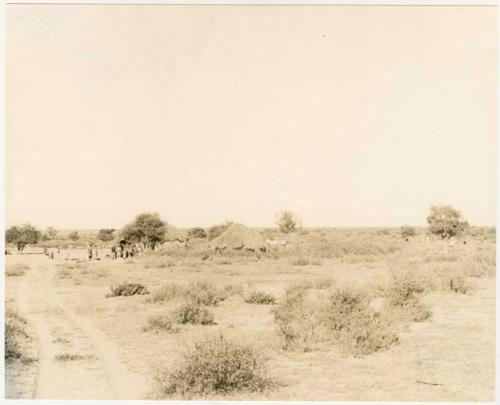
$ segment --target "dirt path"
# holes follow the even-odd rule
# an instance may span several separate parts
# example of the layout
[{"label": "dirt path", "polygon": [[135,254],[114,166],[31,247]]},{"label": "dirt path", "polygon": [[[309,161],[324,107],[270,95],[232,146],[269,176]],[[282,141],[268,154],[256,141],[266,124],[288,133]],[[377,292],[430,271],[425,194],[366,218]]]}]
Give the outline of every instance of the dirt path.
[{"label": "dirt path", "polygon": [[132,373],[119,361],[116,348],[103,332],[95,327],[85,318],[74,313],[60,304],[52,284],[55,263],[44,256],[33,256],[28,259],[31,270],[27,273],[19,287],[17,300],[19,309],[33,327],[38,344],[38,370],[35,399],[142,399],[145,395],[146,384],[140,377]]}]

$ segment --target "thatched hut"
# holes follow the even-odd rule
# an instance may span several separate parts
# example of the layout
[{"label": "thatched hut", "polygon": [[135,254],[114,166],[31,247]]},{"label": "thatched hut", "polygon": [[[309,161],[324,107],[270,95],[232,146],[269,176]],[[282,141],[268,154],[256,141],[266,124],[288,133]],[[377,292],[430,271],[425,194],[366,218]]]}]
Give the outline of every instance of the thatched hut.
[{"label": "thatched hut", "polygon": [[256,252],[261,251],[265,251],[266,247],[266,242],[262,235],[257,231],[238,223],[234,223],[226,229],[227,230],[210,242],[210,248],[215,251],[230,251],[237,250],[252,251]]}]

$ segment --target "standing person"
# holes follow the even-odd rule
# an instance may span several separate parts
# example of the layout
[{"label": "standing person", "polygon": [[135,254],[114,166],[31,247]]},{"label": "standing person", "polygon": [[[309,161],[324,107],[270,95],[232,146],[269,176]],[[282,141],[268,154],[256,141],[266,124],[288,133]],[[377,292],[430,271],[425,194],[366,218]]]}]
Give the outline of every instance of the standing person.
[{"label": "standing person", "polygon": [[99,260],[98,255],[98,249],[97,245],[94,246],[95,254],[95,259],[98,260]]},{"label": "standing person", "polygon": [[115,245],[112,245],[111,250],[111,254],[112,252],[111,256],[114,261],[117,257],[116,245],[115,247]]},{"label": "standing person", "polygon": [[87,248],[88,256],[89,261],[92,260],[93,255],[93,251],[92,246],[90,243]]}]

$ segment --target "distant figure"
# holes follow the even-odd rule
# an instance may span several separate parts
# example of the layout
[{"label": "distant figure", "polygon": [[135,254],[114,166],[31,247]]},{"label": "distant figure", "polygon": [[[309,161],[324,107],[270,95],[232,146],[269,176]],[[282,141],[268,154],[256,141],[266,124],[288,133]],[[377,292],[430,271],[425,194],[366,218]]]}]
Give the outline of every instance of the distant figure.
[{"label": "distant figure", "polygon": [[463,243],[465,245],[468,243],[464,240]]},{"label": "distant figure", "polygon": [[57,253],[59,254],[61,250],[60,246],[58,246],[57,249]]},{"label": "distant figure", "polygon": [[88,255],[89,262],[91,259],[92,261],[93,253],[92,245],[88,245],[87,249]]},{"label": "distant figure", "polygon": [[113,260],[116,260],[117,256],[117,250],[115,245],[114,244],[111,248],[111,252],[112,254],[111,256]]},{"label": "distant figure", "polygon": [[96,245],[94,249],[95,251],[95,259],[98,260],[99,260],[98,253],[98,249]]}]

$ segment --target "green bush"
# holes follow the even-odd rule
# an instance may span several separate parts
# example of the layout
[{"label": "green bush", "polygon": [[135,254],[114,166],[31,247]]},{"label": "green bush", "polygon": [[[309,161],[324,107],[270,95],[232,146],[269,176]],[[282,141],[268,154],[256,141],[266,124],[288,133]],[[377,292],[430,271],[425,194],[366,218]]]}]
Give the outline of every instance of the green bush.
[{"label": "green bush", "polygon": [[257,304],[274,304],[276,303],[276,299],[273,295],[260,291],[252,291],[246,298],[245,296],[245,301],[246,303]]},{"label": "green bush", "polygon": [[156,377],[156,381],[162,394],[167,395],[176,393],[189,396],[197,396],[201,397],[211,394],[224,394],[241,391],[260,392],[270,386],[270,380],[267,376],[261,361],[250,346],[235,342],[228,341],[221,335],[220,337],[203,339],[195,343],[194,347],[184,353],[182,360],[178,363],[174,369]]},{"label": "green bush", "polygon": [[122,282],[118,284],[110,286],[110,293],[105,296],[107,297],[124,296],[128,296],[140,294],[140,295],[145,294],[149,294],[147,288],[141,284],[137,283]]}]

